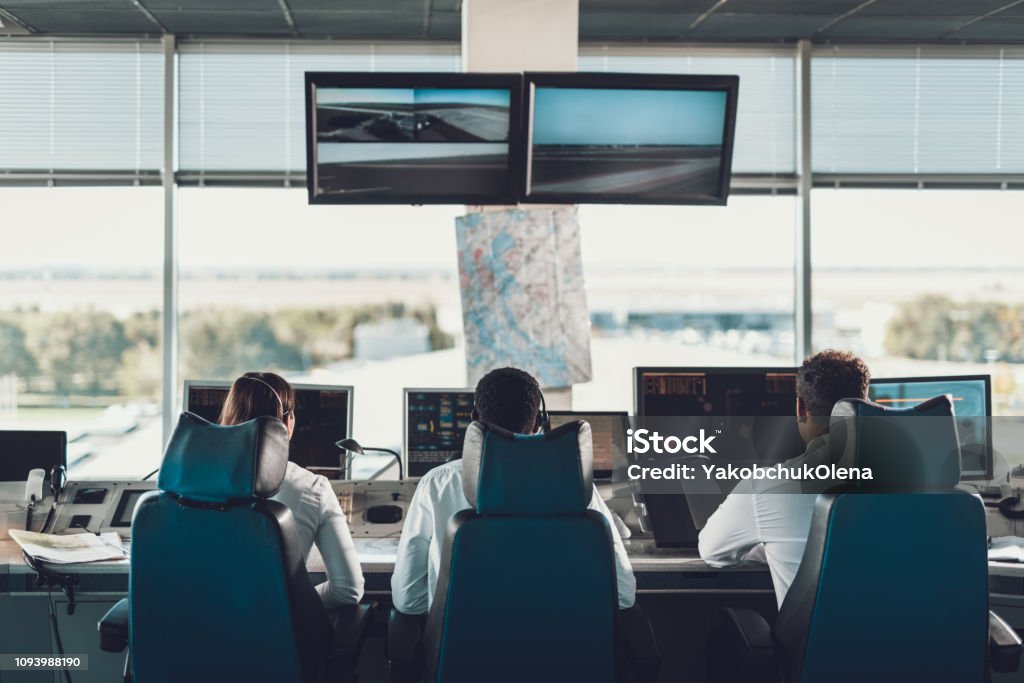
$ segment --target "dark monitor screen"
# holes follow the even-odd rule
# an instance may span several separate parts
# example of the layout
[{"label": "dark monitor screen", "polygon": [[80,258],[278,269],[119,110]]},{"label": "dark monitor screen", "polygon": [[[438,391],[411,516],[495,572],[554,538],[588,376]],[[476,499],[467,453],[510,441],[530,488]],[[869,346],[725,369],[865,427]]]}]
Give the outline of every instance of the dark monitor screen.
[{"label": "dark monitor screen", "polygon": [[0,431],[0,482],[25,482],[31,470],[39,468],[44,469],[49,477],[55,467],[67,466],[67,434],[62,431],[30,431]]},{"label": "dark monitor screen", "polygon": [[991,415],[991,380],[989,375],[967,375],[959,376],[880,379],[872,379],[869,390],[869,399],[886,407],[903,408],[912,407],[928,399],[944,394],[951,395],[961,446],[961,478],[965,480],[987,480],[992,478],[992,466]]},{"label": "dark monitor screen", "polygon": [[701,76],[591,73],[529,73],[524,76],[529,118],[525,157],[528,165],[524,201],[547,203],[704,204],[725,204],[729,191],[738,81],[737,76]]},{"label": "dark monitor screen", "polygon": [[679,416],[693,417],[714,416],[718,417],[747,416],[796,416],[796,368],[642,368],[635,368],[634,385],[634,410],[637,415],[674,417]]},{"label": "dark monitor screen", "polygon": [[595,479],[610,479],[615,466],[626,463],[626,430],[629,426],[627,412],[587,412],[565,411],[549,411],[550,422],[553,428],[575,420],[585,420],[591,427],[593,446],[593,475]]},{"label": "dark monitor screen", "polygon": [[521,76],[512,74],[332,73],[306,73],[308,190],[310,203],[417,203],[516,204],[520,182],[518,170]]},{"label": "dark monitor screen", "polygon": [[[290,443],[290,460],[304,467],[339,467],[341,452],[334,442],[350,436],[351,401],[352,387],[315,386],[298,384],[293,386],[296,394],[296,423]],[[228,382],[199,382],[187,381],[185,390],[186,394],[185,409],[213,422],[217,421],[230,388]]]},{"label": "dark monitor screen", "polygon": [[409,476],[421,476],[434,467],[447,461],[461,456],[465,432],[471,421],[474,392],[468,389],[405,389],[405,434],[403,451],[406,463],[406,471]]},{"label": "dark monitor screen", "polygon": [[[695,433],[701,428],[717,432],[718,458],[726,458],[733,464],[751,463],[772,464],[785,461],[802,453],[805,445],[799,433],[796,417],[796,367],[755,368],[723,368],[641,367],[634,370],[634,407],[638,423],[649,417],[671,419],[680,433]],[[696,547],[700,530],[681,485],[678,495],[654,494],[644,496],[647,514],[657,545],[667,547]],[[713,459],[712,464],[726,464]]]},{"label": "dark monitor screen", "polygon": [[149,492],[148,490],[127,490],[123,491],[115,509],[115,513],[110,525],[112,527],[131,527],[134,510],[140,498],[145,494]]}]

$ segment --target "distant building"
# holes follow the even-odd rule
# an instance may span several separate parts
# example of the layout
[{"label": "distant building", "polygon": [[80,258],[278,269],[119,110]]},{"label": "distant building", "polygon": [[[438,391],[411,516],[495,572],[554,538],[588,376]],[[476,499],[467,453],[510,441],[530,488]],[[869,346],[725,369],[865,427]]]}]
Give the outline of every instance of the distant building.
[{"label": "distant building", "polygon": [[354,355],[357,360],[383,360],[430,352],[429,330],[427,326],[417,320],[409,318],[403,318],[376,322],[360,323],[354,330]]}]

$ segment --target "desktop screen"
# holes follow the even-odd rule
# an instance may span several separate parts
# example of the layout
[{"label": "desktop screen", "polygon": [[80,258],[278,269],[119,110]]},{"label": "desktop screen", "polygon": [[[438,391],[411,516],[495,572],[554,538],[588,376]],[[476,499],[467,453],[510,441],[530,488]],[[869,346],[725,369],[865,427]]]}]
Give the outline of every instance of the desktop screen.
[{"label": "desktop screen", "polygon": [[461,456],[465,432],[471,421],[474,391],[467,389],[407,389],[405,393],[405,435],[404,452],[407,476],[421,476],[434,467],[447,461]]},{"label": "desktop screen", "polygon": [[991,397],[990,379],[988,375],[966,376],[872,379],[869,391],[869,399],[886,407],[908,408],[939,395],[946,394],[951,395],[961,446],[961,477],[966,480],[991,479],[992,469],[990,418],[991,414]]},{"label": "desktop screen", "polygon": [[580,420],[586,421],[591,427],[593,447],[593,477],[599,479],[610,479],[614,468],[618,465],[626,463],[626,430],[629,426],[627,412],[595,412],[549,411],[551,427],[555,428],[571,421]]},{"label": "desktop screen", "polygon": [[635,368],[635,414],[647,416],[685,416],[689,417],[712,416],[722,417],[737,416],[795,416],[796,392],[796,368]]},{"label": "desktop screen", "polygon": [[27,480],[29,472],[33,469],[40,468],[45,470],[48,478],[55,467],[66,466],[67,442],[66,432],[58,431],[36,431],[0,430],[0,482],[23,482]]},{"label": "desktop screen", "polygon": [[516,203],[518,182],[514,167],[515,137],[519,119],[518,100],[521,86],[519,76],[473,75],[307,73],[311,130],[309,145],[310,201],[341,203]]},{"label": "desktop screen", "polygon": [[[290,460],[304,467],[339,467],[341,451],[333,444],[350,435],[351,397],[351,387],[331,386],[293,385],[296,393],[296,424],[290,443]],[[186,383],[186,409],[212,422],[217,421],[230,387],[228,382],[190,382]]]}]

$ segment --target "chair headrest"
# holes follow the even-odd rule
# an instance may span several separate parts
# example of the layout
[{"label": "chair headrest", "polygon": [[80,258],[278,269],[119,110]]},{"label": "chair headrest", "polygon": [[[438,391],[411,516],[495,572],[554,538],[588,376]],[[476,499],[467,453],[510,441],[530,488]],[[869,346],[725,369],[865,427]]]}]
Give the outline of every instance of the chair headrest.
[{"label": "chair headrest", "polygon": [[158,488],[190,500],[209,502],[243,501],[271,497],[277,493],[284,478],[289,452],[288,430],[279,419],[264,416],[235,426],[224,426],[212,423],[190,412],[183,412],[166,448],[158,479]]},{"label": "chair headrest", "polygon": [[861,480],[859,488],[877,490],[938,490],[954,488],[959,482],[961,465],[960,445],[951,397],[942,394],[907,409],[893,409],[862,399],[845,399],[836,403],[830,419],[830,453],[832,462],[845,467],[871,468],[873,480]]},{"label": "chair headrest", "polygon": [[561,516],[580,514],[587,509],[593,492],[592,471],[592,438],[590,425],[583,421],[573,421],[560,426],[545,434],[529,435],[515,434],[496,426],[478,422],[471,423],[466,432],[462,457],[464,489],[467,499],[480,515]]}]

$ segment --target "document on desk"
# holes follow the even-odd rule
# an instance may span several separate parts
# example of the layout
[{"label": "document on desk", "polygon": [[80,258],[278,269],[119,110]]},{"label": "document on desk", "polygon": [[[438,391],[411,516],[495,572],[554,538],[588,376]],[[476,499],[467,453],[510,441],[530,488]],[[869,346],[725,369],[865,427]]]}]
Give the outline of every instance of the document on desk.
[{"label": "document on desk", "polygon": [[57,535],[11,529],[8,534],[27,554],[35,559],[54,564],[73,564],[125,559],[127,557],[117,532],[107,532],[98,536],[92,533]]},{"label": "document on desk", "polygon": [[992,537],[988,552],[988,559],[991,561],[1014,562],[1024,562],[1024,538],[1012,536],[1004,537]]}]

